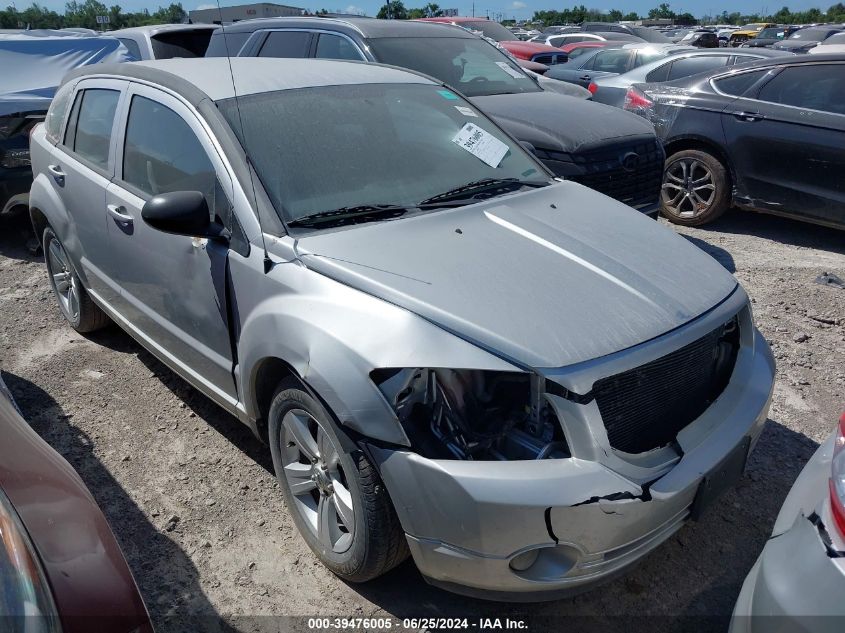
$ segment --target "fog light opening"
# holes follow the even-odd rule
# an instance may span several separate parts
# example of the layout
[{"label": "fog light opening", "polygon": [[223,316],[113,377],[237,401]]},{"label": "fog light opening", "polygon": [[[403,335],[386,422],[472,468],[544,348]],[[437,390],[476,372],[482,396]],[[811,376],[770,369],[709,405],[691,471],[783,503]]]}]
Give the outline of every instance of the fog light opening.
[{"label": "fog light opening", "polygon": [[532,549],[518,555],[511,559],[509,565],[514,571],[525,571],[531,568],[538,559],[540,550],[538,549]]}]

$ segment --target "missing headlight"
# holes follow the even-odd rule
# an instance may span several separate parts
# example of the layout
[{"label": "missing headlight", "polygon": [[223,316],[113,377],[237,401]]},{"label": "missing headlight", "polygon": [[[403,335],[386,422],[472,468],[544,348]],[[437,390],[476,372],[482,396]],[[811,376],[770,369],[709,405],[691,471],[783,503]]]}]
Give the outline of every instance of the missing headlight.
[{"label": "missing headlight", "polygon": [[544,395],[543,379],[527,373],[445,369],[407,368],[374,370],[371,376],[395,411],[415,449],[425,457],[470,460],[527,460],[568,457],[569,453],[559,421]]}]

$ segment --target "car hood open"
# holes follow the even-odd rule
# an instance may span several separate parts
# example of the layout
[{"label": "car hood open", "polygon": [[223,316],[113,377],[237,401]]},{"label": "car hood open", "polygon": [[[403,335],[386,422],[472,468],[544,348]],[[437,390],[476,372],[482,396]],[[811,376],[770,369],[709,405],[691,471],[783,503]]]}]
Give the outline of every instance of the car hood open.
[{"label": "car hood open", "polygon": [[612,140],[622,142],[632,137],[653,136],[654,130],[651,124],[641,117],[617,108],[546,91],[513,95],[495,95],[472,97],[471,101],[520,141],[527,141],[539,149],[566,152],[573,152]]},{"label": "car hood open", "polygon": [[599,357],[639,344],[679,327],[717,305],[736,288],[736,280],[710,256],[665,227],[622,204],[575,183],[565,182],[541,189],[515,193],[465,207],[395,220],[309,234],[298,239],[297,250],[307,268],[407,309],[457,335],[525,367],[560,367]]}]

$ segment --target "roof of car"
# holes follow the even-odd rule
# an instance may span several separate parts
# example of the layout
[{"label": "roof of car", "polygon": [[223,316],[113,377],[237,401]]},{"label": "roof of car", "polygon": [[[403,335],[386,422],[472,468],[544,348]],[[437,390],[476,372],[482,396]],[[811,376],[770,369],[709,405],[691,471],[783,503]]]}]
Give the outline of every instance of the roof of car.
[{"label": "roof of car", "polygon": [[201,30],[208,29],[212,30],[220,27],[218,25],[210,24],[159,24],[157,25],[149,25],[125,28],[106,32],[105,35],[116,36],[135,33],[146,33],[152,35],[156,33],[167,31]]},{"label": "roof of car", "polygon": [[240,21],[230,26],[225,26],[225,31],[230,33],[245,32],[252,32],[263,29],[282,28],[309,28],[320,27],[351,30],[366,38],[407,37],[430,37],[435,36],[465,38],[477,37],[467,31],[449,24],[409,20],[387,20],[367,18],[331,18],[309,17],[281,17],[279,18],[259,18]]},{"label": "roof of car", "polygon": [[432,84],[432,80],[412,71],[376,64],[348,61],[276,58],[182,58],[90,66],[71,72],[65,79],[94,76],[104,76],[142,80],[173,90],[195,105],[206,98],[216,101],[233,97],[282,90],[327,86],[372,83],[415,83]]}]

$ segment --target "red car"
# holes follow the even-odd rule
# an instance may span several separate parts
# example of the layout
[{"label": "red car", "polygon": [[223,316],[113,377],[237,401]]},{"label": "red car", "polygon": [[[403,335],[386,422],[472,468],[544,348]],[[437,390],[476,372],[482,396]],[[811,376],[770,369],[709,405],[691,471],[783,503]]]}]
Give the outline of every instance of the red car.
[{"label": "red car", "polygon": [[[75,633],[152,633],[153,629],[144,604],[128,566],[104,516],[81,479],[71,466],[38,435],[21,416],[0,378],[0,558],[0,630]],[[16,629],[16,622],[24,624]]]},{"label": "red car", "polygon": [[436,17],[434,18],[422,18],[417,21],[437,22],[456,25],[471,31],[480,32],[484,36],[499,43],[501,47],[505,49],[518,59],[536,62],[547,66],[567,62],[568,56],[561,49],[544,44],[519,40],[513,33],[499,23],[485,18],[463,17]]}]

